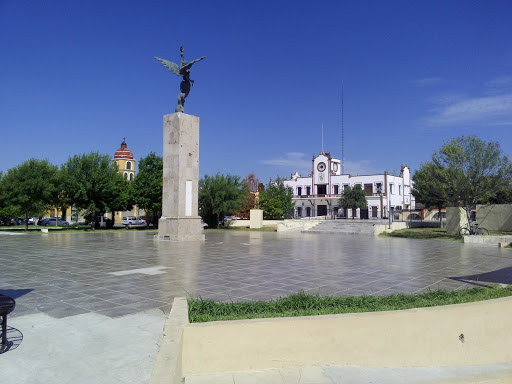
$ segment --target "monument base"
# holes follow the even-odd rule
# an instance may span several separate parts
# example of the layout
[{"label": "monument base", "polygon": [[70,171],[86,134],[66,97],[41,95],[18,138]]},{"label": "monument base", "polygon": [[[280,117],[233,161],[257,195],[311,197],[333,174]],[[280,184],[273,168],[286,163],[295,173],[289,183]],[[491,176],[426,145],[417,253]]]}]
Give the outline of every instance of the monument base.
[{"label": "monument base", "polygon": [[257,209],[251,209],[250,212],[250,228],[253,229],[258,229],[263,227],[263,210]]},{"label": "monument base", "polygon": [[158,224],[158,235],[153,236],[155,240],[182,241],[201,241],[205,240],[205,237],[201,223],[201,219],[198,215],[197,217],[160,217]]}]

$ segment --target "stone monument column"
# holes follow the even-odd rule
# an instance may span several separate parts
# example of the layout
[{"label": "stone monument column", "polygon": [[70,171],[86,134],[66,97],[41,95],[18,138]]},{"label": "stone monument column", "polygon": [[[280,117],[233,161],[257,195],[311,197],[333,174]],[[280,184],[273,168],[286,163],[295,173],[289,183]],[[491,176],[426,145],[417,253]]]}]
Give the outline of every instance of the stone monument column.
[{"label": "stone monument column", "polygon": [[199,117],[190,115],[180,112],[164,115],[163,178],[162,216],[159,221],[158,235],[154,239],[176,241],[191,241],[204,240],[203,229],[201,225],[201,219],[198,215],[198,191],[199,169]]}]

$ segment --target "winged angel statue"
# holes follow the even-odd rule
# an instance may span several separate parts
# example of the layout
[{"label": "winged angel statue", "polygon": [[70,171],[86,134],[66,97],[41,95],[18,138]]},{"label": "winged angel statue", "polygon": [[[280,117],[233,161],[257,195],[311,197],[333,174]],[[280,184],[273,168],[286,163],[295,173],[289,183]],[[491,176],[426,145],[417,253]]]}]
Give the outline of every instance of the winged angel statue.
[{"label": "winged angel statue", "polygon": [[194,81],[190,79],[190,69],[194,63],[198,62],[206,58],[205,56],[187,63],[184,57],[184,50],[183,46],[180,47],[181,55],[181,62],[179,66],[175,63],[156,57],[154,58],[159,61],[172,72],[177,75],[182,77],[183,79],[180,85],[180,89],[181,93],[178,97],[178,105],[175,110],[175,112],[184,112],[184,108],[185,100],[189,93],[191,88],[194,84]]}]

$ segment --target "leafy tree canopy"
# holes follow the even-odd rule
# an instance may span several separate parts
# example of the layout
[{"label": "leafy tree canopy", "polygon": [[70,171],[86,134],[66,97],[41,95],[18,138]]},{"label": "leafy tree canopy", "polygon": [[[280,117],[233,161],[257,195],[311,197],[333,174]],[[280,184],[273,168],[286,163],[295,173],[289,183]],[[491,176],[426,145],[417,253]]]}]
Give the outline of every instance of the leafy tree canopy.
[{"label": "leafy tree canopy", "polygon": [[270,180],[264,190],[260,192],[260,207],[263,211],[264,219],[283,219],[292,216],[294,211],[293,194],[292,188],[284,186],[284,178],[277,177],[275,181]]},{"label": "leafy tree canopy", "polygon": [[352,216],[354,219],[357,208],[367,208],[366,192],[362,188],[360,184],[356,184],[353,188],[346,186],[342,192],[338,204],[339,206],[345,209],[352,209]]},{"label": "leafy tree canopy", "polygon": [[147,212],[153,219],[154,225],[157,226],[157,219],[161,216],[162,208],[163,171],[163,160],[161,156],[158,156],[152,152],[145,157],[140,159],[139,164],[139,171],[133,183],[134,196],[136,204]]},{"label": "leafy tree canopy", "polygon": [[[461,136],[446,143],[432,155],[432,160],[429,166],[437,171],[433,176],[438,177],[442,180],[444,192],[438,193],[441,197],[446,194],[446,203],[465,208],[469,220],[471,211],[477,203],[488,203],[496,200],[500,191],[507,191],[511,184],[512,176],[512,165],[507,156],[503,154],[498,142],[485,142],[474,136]],[[419,195],[423,196],[427,194],[426,185],[421,183],[415,187]]]},{"label": "leafy tree canopy", "polygon": [[106,155],[102,155],[97,152],[92,152],[88,154],[78,155],[71,156],[66,163],[62,165],[61,169],[63,177],[63,197],[69,205],[74,205],[79,209],[83,209],[88,216],[100,216],[111,209],[115,204],[119,187],[119,176],[117,166],[112,163],[110,156]]},{"label": "leafy tree canopy", "polygon": [[56,201],[59,191],[59,187],[58,168],[45,160],[30,159],[22,164],[8,170],[6,174],[1,178],[0,185],[0,199],[4,213],[10,216],[25,216],[26,219],[30,216],[38,216],[48,209],[50,205]]},{"label": "leafy tree canopy", "polygon": [[220,218],[226,213],[235,212],[240,209],[243,203],[246,192],[243,183],[240,182],[240,176],[218,174],[214,176],[205,175],[199,182],[199,204],[200,214],[204,221],[217,228]]},{"label": "leafy tree canopy", "polygon": [[[446,205],[449,199],[449,193],[448,173],[446,169],[433,163],[427,163],[421,165],[420,169],[414,173],[413,177],[414,185],[412,192],[416,199],[416,201],[424,204],[426,208],[431,209],[435,208],[440,212]],[[439,219],[442,223],[442,215],[439,215]]]}]

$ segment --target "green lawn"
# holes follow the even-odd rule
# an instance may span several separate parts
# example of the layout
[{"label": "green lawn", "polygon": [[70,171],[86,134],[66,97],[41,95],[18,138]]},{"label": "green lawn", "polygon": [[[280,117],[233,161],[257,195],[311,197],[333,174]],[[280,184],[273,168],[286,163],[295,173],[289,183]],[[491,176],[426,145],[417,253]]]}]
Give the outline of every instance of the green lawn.
[{"label": "green lawn", "polygon": [[409,228],[408,229],[396,230],[392,232],[384,233],[380,234],[380,236],[397,237],[405,238],[422,239],[432,239],[452,241],[461,241],[460,236],[454,235],[448,235],[445,228]]},{"label": "green lawn", "polygon": [[398,294],[387,296],[375,296],[371,295],[342,297],[312,295],[301,292],[274,300],[268,301],[233,302],[216,302],[199,298],[192,298],[188,300],[190,322],[204,322],[224,320],[303,316],[396,310],[464,303],[512,296],[512,286],[485,288],[481,287],[455,291],[438,290],[420,294]]}]

